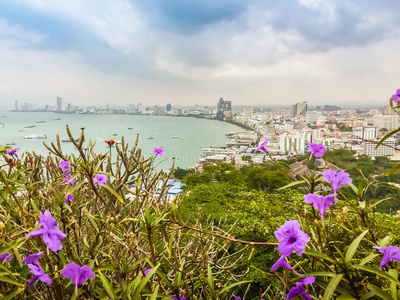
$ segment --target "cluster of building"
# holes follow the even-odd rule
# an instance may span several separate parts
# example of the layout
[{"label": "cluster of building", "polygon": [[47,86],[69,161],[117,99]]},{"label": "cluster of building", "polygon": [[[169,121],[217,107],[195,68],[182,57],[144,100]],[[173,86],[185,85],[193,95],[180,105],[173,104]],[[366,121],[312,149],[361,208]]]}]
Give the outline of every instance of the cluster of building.
[{"label": "cluster of building", "polygon": [[[383,144],[377,146],[380,139],[387,133],[400,127],[400,117],[388,104],[382,108],[366,109],[344,109],[333,105],[319,106],[310,111],[307,102],[295,103],[291,108],[253,108],[248,106],[241,107],[241,111],[237,113],[233,112],[232,121],[244,124],[253,130],[227,133],[226,147],[216,148],[205,148],[199,164],[200,168],[204,163],[229,162],[239,167],[250,163],[261,163],[268,159],[287,159],[293,156],[301,155],[308,152],[308,142],[321,143],[329,149],[346,149],[353,150],[356,155],[367,155],[373,158],[379,156],[386,156],[393,160],[400,160],[400,153],[396,147],[400,142],[400,134],[396,134],[385,140]],[[253,153],[263,140],[268,140],[268,155],[264,153]]]}]

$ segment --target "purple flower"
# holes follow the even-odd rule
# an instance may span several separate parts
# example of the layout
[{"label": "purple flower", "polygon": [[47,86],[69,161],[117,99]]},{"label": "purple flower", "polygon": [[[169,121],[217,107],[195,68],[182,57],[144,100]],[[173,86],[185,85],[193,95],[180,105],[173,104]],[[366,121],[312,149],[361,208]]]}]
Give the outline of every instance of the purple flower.
[{"label": "purple flower", "polygon": [[5,153],[12,156],[14,156],[18,157],[16,153],[20,148],[12,148]]},{"label": "purple flower", "polygon": [[286,257],[282,255],[275,263],[272,267],[271,270],[272,271],[276,271],[280,266],[294,272],[296,274],[300,276],[302,274],[300,274],[293,269],[287,262],[285,258]]},{"label": "purple flower", "polygon": [[161,147],[154,147],[153,154],[156,155],[163,156],[165,152],[165,150]]},{"label": "purple flower", "polygon": [[296,297],[297,296],[301,296],[305,299],[308,300],[312,300],[312,297],[305,291],[304,286],[315,282],[315,277],[311,276],[305,278],[301,281],[296,282],[296,287],[292,287],[287,296],[286,300],[292,299]]},{"label": "purple flower", "polygon": [[104,174],[96,174],[94,178],[93,179],[93,183],[97,183],[100,187],[101,186],[104,184],[108,181],[108,176]]},{"label": "purple flower", "polygon": [[311,155],[313,155],[317,158],[318,158],[322,157],[325,153],[326,149],[321,143],[317,144],[311,143],[312,142],[308,143],[309,148],[311,152]]},{"label": "purple flower", "polygon": [[3,262],[9,263],[13,257],[10,253],[11,252],[7,252],[1,255],[0,256],[0,261]]},{"label": "purple flower", "polygon": [[341,184],[348,184],[352,182],[352,179],[350,178],[348,173],[342,170],[336,173],[336,172],[330,169],[327,170],[321,173],[325,180],[330,183],[332,184],[332,188],[335,195]]},{"label": "purple flower", "polygon": [[74,197],[72,194],[68,194],[65,200],[64,199],[64,203],[71,202],[73,201]]},{"label": "purple flower", "polygon": [[65,173],[69,171],[70,163],[69,161],[60,161],[59,165],[58,165],[62,170]]},{"label": "purple flower", "polygon": [[64,175],[64,179],[63,184],[66,185],[75,185],[75,181],[76,183],[75,179],[72,179],[71,181],[72,175],[68,173],[65,173]]},{"label": "purple flower", "polygon": [[40,220],[39,224],[43,225],[37,230],[32,232],[28,235],[29,237],[43,235],[43,240],[46,244],[49,249],[53,251],[57,251],[62,249],[61,239],[63,239],[67,236],[56,226],[56,220],[54,219],[49,211],[45,211],[44,213],[40,212]]},{"label": "purple flower", "polygon": [[300,229],[300,225],[297,220],[288,220],[274,233],[276,238],[280,241],[278,247],[279,253],[286,257],[290,255],[295,250],[300,256],[305,249],[305,245],[309,242],[310,238],[307,234]]},{"label": "purple flower", "polygon": [[41,256],[43,253],[42,251],[35,254],[32,254],[28,256],[20,262],[28,263],[26,264],[32,264],[38,266],[40,266],[39,262],[38,261],[38,260]]},{"label": "purple flower", "polygon": [[326,211],[329,207],[329,205],[333,205],[337,203],[335,202],[334,198],[335,198],[334,194],[329,195],[324,197],[324,196],[317,195],[315,194],[310,193],[306,195],[304,195],[304,201],[309,204],[313,204],[313,207],[317,209],[321,217],[322,222]]},{"label": "purple flower", "polygon": [[395,92],[397,93],[392,96],[393,100],[393,101],[397,103],[399,98],[400,98],[400,89],[399,89]]},{"label": "purple flower", "polygon": [[51,278],[47,275],[41,267],[40,265],[27,264],[30,270],[30,272],[35,275],[34,276],[28,283],[29,284],[33,284],[35,281],[40,280],[50,285],[52,284],[52,282]]},{"label": "purple flower", "polygon": [[150,269],[146,269],[143,274],[143,276],[147,276],[149,272],[150,273],[153,269],[151,267]]},{"label": "purple flower", "polygon": [[67,263],[66,267],[62,270],[62,275],[66,278],[71,278],[76,290],[77,290],[79,284],[80,285],[81,285],[85,283],[87,279],[92,279],[96,276],[93,272],[91,267],[85,266],[82,267],[77,264],[73,262],[71,263]]},{"label": "purple flower", "polygon": [[399,262],[400,258],[400,251],[399,247],[395,246],[388,246],[384,248],[382,247],[376,246],[372,247],[380,251],[379,252],[383,253],[383,258],[380,264],[379,270],[386,266],[389,262],[391,260]]},{"label": "purple flower", "polygon": [[268,154],[269,153],[267,149],[264,147],[268,144],[268,140],[266,140],[253,152],[255,153],[259,151],[263,151]]},{"label": "purple flower", "polygon": [[232,297],[234,297],[234,300],[241,300],[241,298],[233,294],[232,293]]}]

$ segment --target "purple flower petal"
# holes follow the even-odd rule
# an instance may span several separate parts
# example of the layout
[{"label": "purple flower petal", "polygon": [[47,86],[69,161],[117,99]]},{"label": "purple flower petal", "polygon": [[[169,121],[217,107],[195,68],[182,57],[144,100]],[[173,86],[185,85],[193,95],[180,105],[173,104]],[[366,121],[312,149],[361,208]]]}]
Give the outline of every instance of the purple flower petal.
[{"label": "purple flower petal", "polygon": [[294,270],[292,266],[290,266],[287,262],[285,258],[286,257],[282,255],[275,263],[272,267],[271,270],[272,271],[276,271],[280,266],[294,272],[295,274],[300,275],[299,273]]},{"label": "purple flower petal", "polygon": [[62,170],[65,173],[69,171],[70,166],[70,162],[68,161],[60,161],[59,165],[58,165]]},{"label": "purple flower petal", "polygon": [[350,178],[348,173],[342,170],[336,173],[336,172],[330,169],[321,173],[325,180],[330,183],[332,184],[332,188],[335,194],[342,184],[348,184],[352,182],[352,179]]},{"label": "purple flower petal", "polygon": [[317,209],[321,217],[322,222],[326,211],[329,207],[329,205],[334,205],[334,200],[335,196],[333,194],[324,197],[316,194],[308,193],[310,194],[304,195],[304,201],[309,204],[313,204],[313,207]]},{"label": "purple flower petal", "polygon": [[34,236],[42,235],[44,241],[49,249],[53,251],[57,251],[62,249],[61,239],[63,239],[67,236],[56,226],[56,220],[54,219],[49,211],[45,211],[44,213],[40,212],[40,221],[39,224],[43,225],[37,230],[33,232],[28,235],[29,237]]},{"label": "purple flower petal", "polygon": [[380,264],[380,268],[378,269],[381,269],[387,265],[390,261],[391,260],[399,262],[400,260],[400,251],[399,247],[395,246],[388,246],[384,248],[382,247],[376,246],[372,247],[376,249],[380,252],[384,254],[382,260]]},{"label": "purple flower petal", "polygon": [[0,256],[0,262],[4,262],[9,263],[13,257],[10,253],[11,252],[7,252],[1,255]]},{"label": "purple flower petal", "polygon": [[165,152],[165,150],[161,147],[154,147],[153,154],[156,155],[163,156]]},{"label": "purple flower petal", "polygon": [[280,241],[278,247],[279,253],[286,257],[290,255],[294,250],[301,256],[305,248],[305,245],[309,242],[310,238],[307,234],[300,229],[300,225],[297,220],[289,220],[283,225],[274,233],[276,238]]},{"label": "purple flower petal", "polygon": [[259,151],[262,151],[268,154],[270,152],[264,147],[269,144],[267,143],[270,141],[266,140],[253,152],[256,153]]},{"label": "purple flower petal", "polygon": [[317,158],[318,158],[322,157],[325,153],[326,149],[321,143],[317,144],[312,143],[308,143],[309,149],[310,147],[311,155],[313,155]]},{"label": "purple flower petal", "polygon": [[73,262],[71,263],[67,263],[66,267],[62,270],[62,275],[66,278],[71,278],[73,284],[74,284],[77,290],[79,284],[80,285],[81,285],[85,283],[87,279],[93,279],[95,275],[93,272],[91,267],[85,266],[82,267],[77,264]]},{"label": "purple flower petal", "polygon": [[100,187],[101,186],[107,182],[108,180],[108,176],[104,174],[96,174],[93,179],[93,183],[97,183]]},{"label": "purple flower petal", "polygon": [[23,262],[29,264],[39,265],[38,259],[40,258],[43,253],[42,251],[35,254],[32,254],[28,256],[20,262]]},{"label": "purple flower petal", "polygon": [[38,279],[50,285],[52,282],[51,278],[47,275],[41,267],[40,265],[27,264],[30,270],[31,273],[35,275],[28,283],[29,284],[35,283],[34,282]]}]

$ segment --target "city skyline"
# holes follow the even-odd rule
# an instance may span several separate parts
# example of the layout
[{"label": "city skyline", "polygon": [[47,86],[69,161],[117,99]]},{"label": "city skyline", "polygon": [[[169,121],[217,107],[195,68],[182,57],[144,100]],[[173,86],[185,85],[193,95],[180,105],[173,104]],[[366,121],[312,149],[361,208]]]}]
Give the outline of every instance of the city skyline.
[{"label": "city skyline", "polygon": [[400,4],[396,1],[349,1],[343,2],[324,0],[275,1],[194,1],[189,4],[184,1],[87,1],[11,1],[5,0],[0,5],[0,106],[15,102],[34,102],[44,106],[60,94],[69,103],[92,105],[103,103],[162,105],[169,103],[180,105],[213,105],[221,97],[236,104],[263,105],[293,104],[306,101],[311,105],[326,104],[344,105],[349,103],[374,105],[385,104],[398,87],[400,72],[397,67],[400,30],[396,24]]}]

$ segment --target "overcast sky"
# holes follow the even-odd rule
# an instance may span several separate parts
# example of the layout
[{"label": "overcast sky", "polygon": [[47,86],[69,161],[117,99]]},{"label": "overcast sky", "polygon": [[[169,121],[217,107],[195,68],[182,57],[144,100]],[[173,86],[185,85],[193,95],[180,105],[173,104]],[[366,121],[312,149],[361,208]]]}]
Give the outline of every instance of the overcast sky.
[{"label": "overcast sky", "polygon": [[221,96],[235,104],[292,104],[299,101],[307,101],[312,104],[365,103],[385,104],[400,85],[400,0],[394,0],[331,0],[131,0],[1,0],[0,5],[0,104],[4,105],[15,100],[55,105],[56,97],[60,96],[74,105],[90,105],[107,102],[125,104],[141,102],[148,105],[183,104],[215,104]]}]

